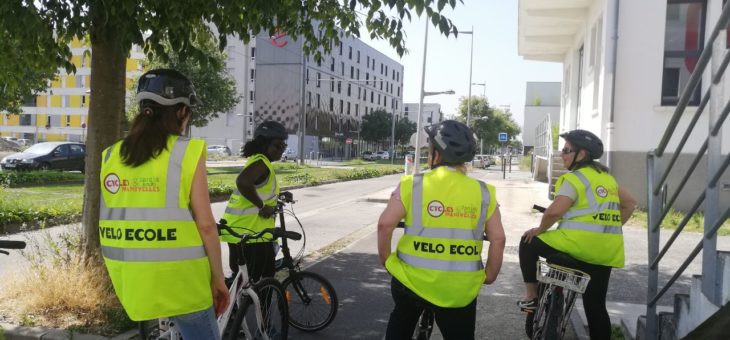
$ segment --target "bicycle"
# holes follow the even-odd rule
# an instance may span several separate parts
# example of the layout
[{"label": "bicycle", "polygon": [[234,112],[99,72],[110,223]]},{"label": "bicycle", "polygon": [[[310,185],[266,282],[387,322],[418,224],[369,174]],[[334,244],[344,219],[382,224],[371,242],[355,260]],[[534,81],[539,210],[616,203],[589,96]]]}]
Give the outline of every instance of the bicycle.
[{"label": "bicycle", "polygon": [[[239,269],[229,288],[230,303],[224,313],[219,316],[217,321],[221,337],[229,340],[248,339],[288,339],[288,310],[281,284],[273,278],[263,278],[255,283],[248,277],[247,260],[243,255],[238,259]],[[139,322],[141,339],[158,339],[181,340],[181,334],[175,329],[174,323],[165,318],[158,321]],[[301,234],[277,228],[268,228],[258,233],[241,235],[232,230],[222,218],[217,225],[219,230],[226,230],[232,235],[241,239],[238,245],[242,246],[250,240],[261,238],[268,234],[272,234],[272,241],[278,238],[300,240]],[[255,308],[255,319],[251,319],[247,312],[252,303]],[[235,312],[232,324],[231,315]],[[257,331],[252,335],[251,328]]]},{"label": "bicycle", "polygon": [[[548,257],[545,261],[539,258],[537,264],[538,296],[538,304],[535,310],[524,310],[527,314],[525,325],[525,331],[529,338],[535,340],[548,340],[561,339],[564,335],[577,294],[583,294],[590,280],[590,275],[574,268],[579,266],[579,262],[566,254],[559,254]],[[534,205],[533,209],[544,212],[546,208]]]},{"label": "bicycle", "polygon": [[[334,288],[328,280],[319,274],[310,271],[302,270],[300,266],[306,244],[306,234],[302,225],[291,207],[295,203],[292,192],[281,192],[277,198],[277,206],[275,212],[279,217],[281,230],[286,230],[285,214],[292,216],[299,226],[303,239],[302,247],[296,256],[292,258],[287,238],[282,239],[281,249],[283,257],[277,260],[276,265],[277,277],[285,277],[282,282],[289,311],[289,324],[299,330],[309,332],[318,331],[328,326],[334,319],[338,310],[338,299]],[[289,209],[285,209],[285,204],[291,204]]]},{"label": "bicycle", "polygon": [[9,255],[9,252],[1,249],[23,249],[26,247],[26,243],[23,241],[4,240],[0,240],[0,253],[7,255]]}]

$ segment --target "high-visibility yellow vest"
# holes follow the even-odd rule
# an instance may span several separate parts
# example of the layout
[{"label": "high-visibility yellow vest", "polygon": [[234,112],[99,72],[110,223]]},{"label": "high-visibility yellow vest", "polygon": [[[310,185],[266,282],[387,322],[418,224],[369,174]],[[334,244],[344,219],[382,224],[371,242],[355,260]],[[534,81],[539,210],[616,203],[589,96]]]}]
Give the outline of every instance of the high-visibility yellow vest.
[{"label": "high-visibility yellow vest", "polygon": [[190,195],[193,179],[199,160],[205,153],[205,141],[175,136],[169,136],[166,149],[146,163],[134,168],[123,164],[120,154],[121,141],[108,148],[102,153],[100,218],[99,229],[102,253],[117,296],[131,319],[137,321],[187,314],[208,308],[212,305],[211,282],[211,272],[208,259],[190,207]]},{"label": "high-visibility yellow vest", "polygon": [[548,231],[537,236],[543,241],[555,249],[565,253],[581,261],[593,264],[620,268],[624,266],[624,246],[618,189],[618,185],[614,177],[605,172],[599,172],[591,167],[586,167],[567,173],[556,180],[555,193],[559,192],[561,186],[567,181],[577,190],[577,198],[573,205],[562,217],[556,230]]},{"label": "high-visibility yellow vest", "polygon": [[395,278],[419,296],[437,306],[453,308],[466,306],[476,298],[485,278],[484,264],[481,256],[485,224],[496,207],[496,201],[494,187],[469,177],[450,167],[442,166],[424,174],[402,177],[400,184],[401,199],[406,211],[404,234],[399,241],[396,251],[386,260],[386,268]]},{"label": "high-visibility yellow vest", "polygon": [[[235,188],[230,198],[223,217],[231,228],[239,234],[252,234],[257,233],[267,228],[273,228],[275,224],[275,218],[263,218],[258,215],[259,208],[246,198]],[[269,171],[269,175],[265,182],[256,186],[256,191],[259,196],[265,205],[272,206],[276,204],[276,199],[280,191],[273,168],[267,157],[262,154],[257,154],[248,158],[244,168],[249,166],[257,161],[261,161],[265,164]],[[233,236],[222,230],[220,237],[222,241],[230,243],[237,243],[241,240]],[[250,240],[249,243],[266,242],[270,242],[270,238],[265,237],[258,239]]]}]

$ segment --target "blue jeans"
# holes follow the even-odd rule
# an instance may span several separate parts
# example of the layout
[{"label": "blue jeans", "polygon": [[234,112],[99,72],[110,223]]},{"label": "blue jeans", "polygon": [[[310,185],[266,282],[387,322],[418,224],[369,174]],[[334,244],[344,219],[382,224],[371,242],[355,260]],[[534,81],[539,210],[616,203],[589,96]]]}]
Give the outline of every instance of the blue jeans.
[{"label": "blue jeans", "polygon": [[188,314],[180,315],[169,318],[182,335],[184,339],[197,340],[220,340],[221,338],[213,307],[211,306],[210,308]]}]

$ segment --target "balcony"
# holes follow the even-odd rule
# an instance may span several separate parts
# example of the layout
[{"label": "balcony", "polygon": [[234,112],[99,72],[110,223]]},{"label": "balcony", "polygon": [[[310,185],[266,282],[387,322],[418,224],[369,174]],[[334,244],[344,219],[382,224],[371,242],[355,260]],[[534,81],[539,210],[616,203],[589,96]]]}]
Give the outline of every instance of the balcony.
[{"label": "balcony", "polygon": [[518,54],[528,60],[562,62],[566,54],[573,46],[576,34],[584,28],[590,6],[595,2],[591,0],[519,0],[518,15]]}]

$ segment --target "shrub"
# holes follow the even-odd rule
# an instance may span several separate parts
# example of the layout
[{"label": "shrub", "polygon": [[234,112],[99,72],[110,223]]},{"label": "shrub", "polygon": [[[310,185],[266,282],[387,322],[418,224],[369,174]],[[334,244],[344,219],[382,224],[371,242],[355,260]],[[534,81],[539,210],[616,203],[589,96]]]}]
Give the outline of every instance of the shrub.
[{"label": "shrub", "polygon": [[56,183],[84,181],[84,174],[75,173],[52,171],[4,171],[0,173],[0,182],[10,187],[15,187],[29,185],[46,185]]}]

